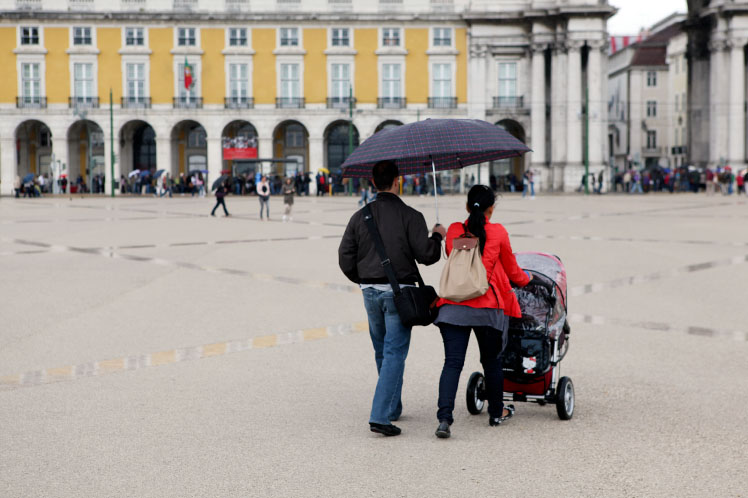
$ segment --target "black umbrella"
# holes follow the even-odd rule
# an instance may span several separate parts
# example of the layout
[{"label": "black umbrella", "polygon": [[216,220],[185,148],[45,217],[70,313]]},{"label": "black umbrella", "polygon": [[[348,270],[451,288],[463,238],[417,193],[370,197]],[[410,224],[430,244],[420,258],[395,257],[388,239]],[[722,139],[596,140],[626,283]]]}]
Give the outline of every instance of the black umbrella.
[{"label": "black umbrella", "polygon": [[[343,176],[370,178],[373,165],[382,160],[392,160],[397,164],[400,174],[407,175],[432,172],[436,183],[436,171],[455,169],[484,162],[520,156],[530,150],[526,145],[502,128],[482,120],[460,119],[428,119],[381,131],[368,138],[347,158],[343,165]],[[438,222],[438,200],[436,206]],[[436,200],[436,188],[434,194]]]},{"label": "black umbrella", "polygon": [[231,177],[227,175],[221,175],[220,177],[213,182],[211,191],[212,190],[217,190],[220,185],[228,179]]}]

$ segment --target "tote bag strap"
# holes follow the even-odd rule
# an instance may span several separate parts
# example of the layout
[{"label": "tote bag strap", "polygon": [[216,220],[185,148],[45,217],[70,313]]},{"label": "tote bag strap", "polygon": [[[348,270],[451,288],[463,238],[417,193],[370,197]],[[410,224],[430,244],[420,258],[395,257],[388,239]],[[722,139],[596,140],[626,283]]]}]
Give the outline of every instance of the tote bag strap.
[{"label": "tote bag strap", "polygon": [[[391,264],[391,260],[388,258],[384,244],[370,208],[369,203],[363,207],[364,219],[367,226],[368,230],[380,259],[381,265],[389,281],[395,295],[399,295],[401,290],[395,274]],[[423,285],[420,275],[418,272],[419,284]]]}]

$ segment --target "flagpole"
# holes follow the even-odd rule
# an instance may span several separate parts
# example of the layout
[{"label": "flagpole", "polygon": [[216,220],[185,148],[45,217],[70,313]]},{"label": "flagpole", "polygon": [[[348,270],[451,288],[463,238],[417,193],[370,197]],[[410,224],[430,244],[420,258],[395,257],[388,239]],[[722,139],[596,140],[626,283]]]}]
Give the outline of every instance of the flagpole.
[{"label": "flagpole", "polygon": [[115,183],[114,172],[115,156],[114,147],[113,124],[113,105],[112,90],[110,87],[110,110],[109,108],[110,114],[110,164],[111,186],[111,197],[115,197]]}]

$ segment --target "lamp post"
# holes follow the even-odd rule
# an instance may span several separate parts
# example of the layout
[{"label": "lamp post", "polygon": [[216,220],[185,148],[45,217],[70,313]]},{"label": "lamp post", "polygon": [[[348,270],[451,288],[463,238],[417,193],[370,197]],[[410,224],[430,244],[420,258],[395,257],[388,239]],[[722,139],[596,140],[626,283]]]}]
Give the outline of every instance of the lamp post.
[{"label": "lamp post", "polygon": [[110,87],[110,93],[109,97],[110,103],[109,109],[110,113],[110,169],[111,191],[111,197],[115,197],[115,185],[114,170],[115,158],[114,147],[113,124],[113,107],[112,90]]},{"label": "lamp post", "polygon": [[[352,86],[349,82],[349,100],[348,104],[349,110],[348,142],[348,156],[352,155],[353,149],[353,99]],[[352,188],[352,180],[350,177],[348,180],[348,193],[350,197],[353,193]]]}]

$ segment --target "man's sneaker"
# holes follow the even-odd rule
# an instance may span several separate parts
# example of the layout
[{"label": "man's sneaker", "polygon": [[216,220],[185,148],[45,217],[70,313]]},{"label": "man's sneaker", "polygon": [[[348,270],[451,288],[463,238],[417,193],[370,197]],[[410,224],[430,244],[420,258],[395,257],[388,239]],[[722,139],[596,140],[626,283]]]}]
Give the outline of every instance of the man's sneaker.
[{"label": "man's sneaker", "polygon": [[513,417],[515,410],[514,405],[508,405],[503,408],[507,411],[507,414],[500,417],[489,417],[489,426],[499,426],[505,421]]},{"label": "man's sneaker", "polygon": [[446,420],[441,420],[435,433],[436,437],[441,438],[449,438],[451,435],[449,424]]},{"label": "man's sneaker", "polygon": [[385,436],[396,436],[401,434],[401,429],[396,426],[392,424],[386,424],[370,423],[370,431],[381,434]]}]

